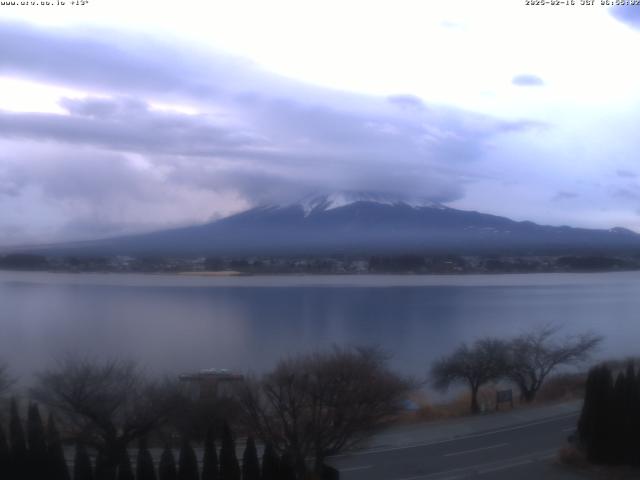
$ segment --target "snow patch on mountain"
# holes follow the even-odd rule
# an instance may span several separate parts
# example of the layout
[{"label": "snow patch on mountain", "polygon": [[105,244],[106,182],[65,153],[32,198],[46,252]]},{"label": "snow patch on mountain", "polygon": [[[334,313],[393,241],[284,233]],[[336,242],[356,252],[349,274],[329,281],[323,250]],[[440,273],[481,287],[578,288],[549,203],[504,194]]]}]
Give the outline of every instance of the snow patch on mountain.
[{"label": "snow patch on mountain", "polygon": [[341,192],[335,192],[324,195],[310,195],[288,206],[302,208],[306,217],[315,212],[320,212],[327,211],[343,207],[359,202],[375,203],[381,205],[400,206],[404,205],[414,208],[431,208],[446,209],[447,207],[439,203],[422,199],[414,198],[400,198],[396,196],[372,192],[356,192],[345,191]]},{"label": "snow patch on mountain", "polygon": [[612,233],[618,234],[621,235],[638,235],[633,231],[629,229],[622,227],[615,227],[608,230]]}]

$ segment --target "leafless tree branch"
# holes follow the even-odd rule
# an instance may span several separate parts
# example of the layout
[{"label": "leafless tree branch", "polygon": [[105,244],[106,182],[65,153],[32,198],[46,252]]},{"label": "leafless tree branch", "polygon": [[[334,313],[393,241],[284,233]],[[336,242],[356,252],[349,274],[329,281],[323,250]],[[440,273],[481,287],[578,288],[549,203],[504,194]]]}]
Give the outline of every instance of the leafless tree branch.
[{"label": "leafless tree branch", "polygon": [[490,338],[484,338],[476,341],[470,346],[463,344],[452,354],[437,361],[431,368],[431,378],[433,386],[440,390],[447,390],[453,383],[467,383],[471,393],[471,403],[470,408],[472,413],[478,413],[480,408],[477,398],[479,388],[486,383],[499,379],[507,373],[508,357],[508,347],[506,341]]},{"label": "leafless tree branch", "polygon": [[308,459],[313,459],[317,469],[326,456],[335,454],[358,444],[383,423],[402,408],[402,402],[412,386],[410,381],[400,377],[386,368],[387,357],[376,349],[365,348],[355,349],[335,348],[331,351],[295,357],[281,361],[275,369],[261,379],[249,379],[243,388],[240,396],[247,425],[256,435],[272,444],[281,452],[287,452],[293,457],[298,471],[302,474],[306,471]]},{"label": "leafless tree branch", "polygon": [[588,359],[603,340],[601,336],[591,333],[586,333],[573,337],[557,338],[560,328],[553,325],[544,325],[518,336],[509,342],[509,366],[507,376],[519,388],[522,401],[529,402],[533,401],[548,375],[560,366],[580,364]]},{"label": "leafless tree branch", "polygon": [[87,358],[65,357],[53,368],[39,374],[37,378],[37,385],[30,391],[33,398],[55,410],[73,427],[78,437],[103,453],[108,472],[104,473],[106,478],[111,478],[122,453],[130,442],[149,433],[163,423],[174,406],[179,390],[167,384],[150,382],[144,378],[135,363],[124,361],[95,362]]}]

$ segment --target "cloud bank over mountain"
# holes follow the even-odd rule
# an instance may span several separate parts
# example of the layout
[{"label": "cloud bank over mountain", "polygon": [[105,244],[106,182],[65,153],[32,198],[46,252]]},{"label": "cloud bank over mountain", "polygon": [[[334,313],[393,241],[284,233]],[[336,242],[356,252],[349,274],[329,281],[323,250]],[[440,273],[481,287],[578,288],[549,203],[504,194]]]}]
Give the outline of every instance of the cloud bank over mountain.
[{"label": "cloud bank over mountain", "polygon": [[[92,238],[206,222],[259,204],[294,201],[306,195],[341,190],[370,191],[402,197],[408,196],[542,222],[573,223],[586,226],[633,225],[622,217],[639,208],[619,192],[640,192],[635,176],[619,174],[634,171],[628,159],[636,145],[620,141],[605,156],[611,163],[603,179],[601,138],[583,133],[593,127],[562,114],[556,117],[536,112],[502,116],[429,102],[408,92],[377,96],[330,89],[280,76],[246,60],[197,43],[169,36],[97,27],[57,27],[0,21],[0,244]],[[503,79],[521,97],[546,94],[547,77],[517,72],[537,70],[519,69]],[[603,204],[601,217],[592,214],[594,203]],[[606,219],[613,207],[618,216]],[[553,207],[562,200],[563,212]],[[590,117],[578,111],[574,118]]]},{"label": "cloud bank over mountain", "polygon": [[452,108],[427,105],[410,95],[379,98],[328,90],[299,83],[263,71],[248,62],[184,44],[130,34],[41,28],[15,23],[0,26],[0,74],[45,84],[62,85],[78,95],[60,98],[58,112],[26,111],[0,111],[0,192],[5,210],[22,204],[28,212],[40,202],[47,205],[51,216],[45,224],[65,238],[108,234],[205,220],[261,202],[291,200],[314,191],[349,189],[379,191],[397,194],[409,191],[438,202],[452,201],[464,195],[464,184],[474,179],[467,166],[479,160],[496,136],[538,128],[536,122],[501,120]]}]

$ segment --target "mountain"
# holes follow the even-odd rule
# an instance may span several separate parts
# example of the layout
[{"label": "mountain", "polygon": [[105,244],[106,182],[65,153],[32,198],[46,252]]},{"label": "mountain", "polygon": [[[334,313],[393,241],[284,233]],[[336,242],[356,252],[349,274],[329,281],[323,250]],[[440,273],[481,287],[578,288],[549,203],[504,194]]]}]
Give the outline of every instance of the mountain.
[{"label": "mountain", "polygon": [[519,222],[499,216],[450,208],[441,204],[417,199],[402,199],[374,193],[341,192],[328,195],[311,196],[291,204],[261,206],[207,224],[137,235],[59,246],[48,249],[49,253],[67,254],[134,255],[294,255],[402,253],[537,253],[544,254],[575,252],[627,251],[640,248],[640,235],[623,228],[603,230],[538,225],[527,221]]}]

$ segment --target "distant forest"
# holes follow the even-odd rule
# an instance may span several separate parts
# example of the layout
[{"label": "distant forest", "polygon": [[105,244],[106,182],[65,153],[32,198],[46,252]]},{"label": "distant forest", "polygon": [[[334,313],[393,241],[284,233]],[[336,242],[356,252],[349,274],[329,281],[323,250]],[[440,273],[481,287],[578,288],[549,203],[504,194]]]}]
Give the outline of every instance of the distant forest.
[{"label": "distant forest", "polygon": [[155,273],[206,272],[235,272],[245,274],[285,274],[289,273],[324,274],[377,274],[381,273],[416,274],[512,273],[581,272],[627,271],[640,269],[640,255],[608,255],[602,254],[551,256],[538,255],[522,256],[498,255],[474,256],[444,255],[383,255],[361,256],[338,255],[326,256],[294,256],[208,257],[173,257],[151,256],[134,257],[124,256],[47,256],[30,253],[0,254],[0,269],[11,270],[71,272],[132,272]]}]

